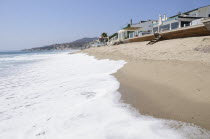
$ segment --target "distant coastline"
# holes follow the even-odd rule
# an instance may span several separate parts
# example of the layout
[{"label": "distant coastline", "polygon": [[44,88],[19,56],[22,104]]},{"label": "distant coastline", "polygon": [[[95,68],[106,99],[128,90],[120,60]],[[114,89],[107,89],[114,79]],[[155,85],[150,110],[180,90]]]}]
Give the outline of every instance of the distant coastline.
[{"label": "distant coastline", "polygon": [[71,42],[67,43],[55,44],[50,45],[41,47],[37,47],[29,49],[24,49],[21,51],[43,51],[58,50],[62,50],[77,49],[82,49],[84,48],[91,42],[98,39],[97,37],[92,37],[94,38],[84,38]]}]

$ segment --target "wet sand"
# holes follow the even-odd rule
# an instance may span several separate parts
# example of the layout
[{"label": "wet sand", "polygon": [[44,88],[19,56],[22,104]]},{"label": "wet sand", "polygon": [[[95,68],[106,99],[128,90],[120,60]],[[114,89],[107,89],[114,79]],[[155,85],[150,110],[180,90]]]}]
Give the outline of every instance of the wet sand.
[{"label": "wet sand", "polygon": [[141,114],[153,116],[159,118],[171,119],[195,124],[204,128],[210,130],[210,36],[203,37],[197,37],[181,39],[167,40],[159,42],[153,45],[146,45],[147,42],[143,42],[124,44],[120,45],[86,49],[81,52],[97,57],[95,58],[102,59],[124,60],[128,63],[114,75],[120,81],[120,86],[119,90],[122,95],[122,100],[136,108]]}]

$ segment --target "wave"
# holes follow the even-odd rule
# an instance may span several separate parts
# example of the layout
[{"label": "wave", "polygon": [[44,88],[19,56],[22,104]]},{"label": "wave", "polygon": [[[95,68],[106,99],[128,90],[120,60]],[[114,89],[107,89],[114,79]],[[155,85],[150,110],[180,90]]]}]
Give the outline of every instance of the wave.
[{"label": "wave", "polygon": [[[123,61],[101,60],[97,60],[93,57],[83,54],[75,54],[71,55],[63,53],[54,55],[40,55],[40,57],[45,57],[41,61],[16,67],[17,68],[11,69],[13,73],[7,76],[0,77],[0,138],[5,139],[34,139],[41,138],[50,139],[110,139],[139,139],[144,138],[159,139],[197,138],[210,138],[209,131],[185,123],[168,120],[158,119],[148,116],[143,116],[137,112],[127,104],[122,103],[120,93],[116,91],[119,87],[119,82],[111,75],[121,68],[126,63]],[[30,58],[35,59],[38,57],[34,55]]]}]

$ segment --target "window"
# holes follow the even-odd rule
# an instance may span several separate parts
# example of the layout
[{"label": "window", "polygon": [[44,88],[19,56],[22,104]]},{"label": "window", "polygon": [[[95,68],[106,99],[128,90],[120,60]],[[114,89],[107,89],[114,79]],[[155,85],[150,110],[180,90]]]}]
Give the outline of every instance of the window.
[{"label": "window", "polygon": [[184,21],[181,22],[181,27],[190,26],[190,22]]},{"label": "window", "polygon": [[164,25],[160,26],[160,31],[170,30],[170,24],[166,24],[168,25]]},{"label": "window", "polygon": [[207,16],[210,17],[210,14]]},{"label": "window", "polygon": [[179,27],[179,23],[177,22],[171,24],[171,29],[177,29]]},{"label": "window", "polygon": [[134,37],[134,33],[129,33],[129,38],[133,38]]},{"label": "window", "polygon": [[158,27],[154,27],[153,30],[154,34],[156,32],[158,32]]}]

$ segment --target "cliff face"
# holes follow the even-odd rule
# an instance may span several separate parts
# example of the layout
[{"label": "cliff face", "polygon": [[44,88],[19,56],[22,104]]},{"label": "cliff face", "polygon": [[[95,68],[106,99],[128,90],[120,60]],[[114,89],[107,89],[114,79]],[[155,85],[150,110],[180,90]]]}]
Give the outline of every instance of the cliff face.
[{"label": "cliff face", "polygon": [[86,47],[89,43],[97,39],[99,39],[95,37],[93,38],[84,38],[68,43],[56,44],[48,45],[50,46],[38,47],[29,49],[25,49],[22,51],[41,51],[56,50],[61,50],[76,49],[82,49]]}]

